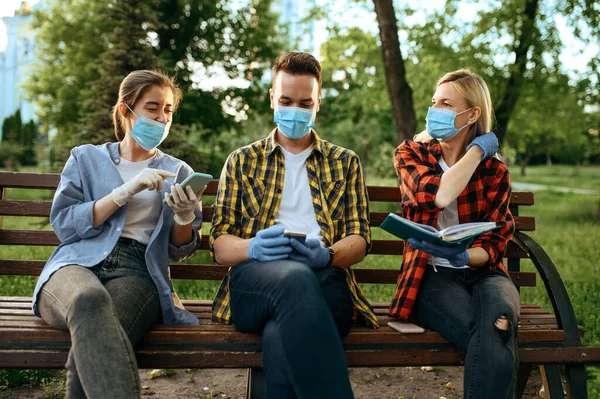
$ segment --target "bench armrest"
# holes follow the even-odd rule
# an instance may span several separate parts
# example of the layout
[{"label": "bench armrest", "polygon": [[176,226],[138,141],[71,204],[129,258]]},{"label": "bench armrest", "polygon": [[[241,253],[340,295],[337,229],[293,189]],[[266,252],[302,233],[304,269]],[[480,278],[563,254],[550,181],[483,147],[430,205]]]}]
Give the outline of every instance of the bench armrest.
[{"label": "bench armrest", "polygon": [[581,345],[577,322],[571,302],[564,284],[556,267],[544,249],[532,238],[526,234],[519,231],[514,234],[514,238],[527,252],[539,273],[543,281],[552,304],[557,320],[558,327],[564,330],[565,336],[565,342],[569,345]]}]

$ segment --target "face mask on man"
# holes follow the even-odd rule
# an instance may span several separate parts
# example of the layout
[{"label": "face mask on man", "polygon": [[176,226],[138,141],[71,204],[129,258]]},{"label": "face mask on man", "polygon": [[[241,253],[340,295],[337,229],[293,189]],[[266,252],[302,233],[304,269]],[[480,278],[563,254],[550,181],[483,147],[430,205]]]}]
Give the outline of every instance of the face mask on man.
[{"label": "face mask on man", "polygon": [[306,109],[297,107],[279,106],[275,106],[274,113],[274,121],[283,135],[290,139],[301,139],[309,133],[315,122],[315,111],[311,109]]},{"label": "face mask on man", "polygon": [[168,135],[171,124],[171,121],[164,124],[146,117],[144,116],[139,116],[126,104],[127,107],[137,118],[135,125],[130,133],[137,142],[144,150],[149,151],[161,144]]},{"label": "face mask on man", "polygon": [[458,134],[462,129],[470,124],[470,122],[459,128],[456,128],[454,123],[456,116],[466,112],[473,108],[470,108],[461,112],[457,113],[453,111],[445,110],[439,108],[429,107],[426,119],[426,129],[430,136],[442,142],[449,140]]}]

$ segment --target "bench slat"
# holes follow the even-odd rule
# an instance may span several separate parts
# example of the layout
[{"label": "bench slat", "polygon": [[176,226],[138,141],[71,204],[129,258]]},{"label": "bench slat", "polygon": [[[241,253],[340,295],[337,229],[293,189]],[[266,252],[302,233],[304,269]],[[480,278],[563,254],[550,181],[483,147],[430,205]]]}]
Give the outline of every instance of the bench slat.
[{"label": "bench slat", "polygon": [[[55,189],[60,181],[60,174],[38,173],[4,172],[0,172],[0,187],[11,188]],[[400,199],[399,188],[390,186],[368,186],[367,188],[370,201],[383,202],[394,202],[398,203]],[[534,204],[534,197],[532,192],[512,192],[511,199],[511,205],[529,206]],[[213,180],[208,185],[204,195],[215,195],[217,190],[218,180]]]},{"label": "bench slat", "polygon": [[[12,200],[4,200],[0,202],[0,216],[8,216],[49,217],[52,201]],[[525,231],[535,231],[535,222],[534,217],[526,216],[515,216],[515,224],[516,230]],[[371,227],[379,227],[390,212],[370,212],[370,223]],[[211,207],[203,207],[203,217],[206,222],[212,221],[213,211]]]},{"label": "bench slat", "polygon": [[[262,367],[262,357],[260,353],[248,351],[220,351],[198,350],[175,351],[171,350],[147,350],[141,348],[136,351],[137,362],[139,367],[148,369],[159,368],[239,368]],[[452,348],[432,349],[410,348],[400,349],[362,350],[346,350],[347,366],[355,367],[418,366],[427,365],[439,366],[463,364],[464,356],[458,349]],[[552,364],[581,363],[584,358],[600,358],[600,347],[560,347],[554,348],[550,351],[546,348],[532,348],[519,348],[519,359],[522,364]],[[32,350],[2,350],[3,355],[0,361],[0,368],[63,368],[66,362],[68,354],[68,348],[62,349]]]},{"label": "bench slat", "polygon": [[[49,230],[44,231],[26,230],[12,230],[0,229],[0,245],[48,246],[56,246],[60,243],[53,231]],[[370,254],[375,255],[402,255],[404,245],[402,240],[373,240]],[[519,245],[512,241],[507,244],[507,252],[505,256],[509,258],[527,258],[528,254]],[[201,244],[200,249],[205,250],[209,249],[208,237],[204,234]]]},{"label": "bench slat", "polygon": [[[211,264],[171,264],[171,277],[174,279],[197,280],[222,280],[228,270],[227,266]],[[46,261],[36,260],[0,260],[0,275],[18,275],[39,276]],[[358,283],[373,283],[396,284],[398,276],[398,270],[390,269],[367,269],[356,267],[352,269],[354,270]],[[531,287],[536,285],[536,274],[533,272],[511,272],[511,277],[515,285],[522,287],[526,286]]]}]

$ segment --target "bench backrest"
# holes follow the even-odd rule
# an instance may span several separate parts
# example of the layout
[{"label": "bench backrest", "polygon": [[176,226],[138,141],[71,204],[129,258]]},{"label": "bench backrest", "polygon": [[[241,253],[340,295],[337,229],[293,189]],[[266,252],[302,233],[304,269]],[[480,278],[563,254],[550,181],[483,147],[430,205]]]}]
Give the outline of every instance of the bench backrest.
[{"label": "bench backrest", "polygon": [[[61,179],[59,174],[0,172],[0,245],[37,246],[55,246],[60,243],[52,230],[19,230],[2,228],[2,216],[30,217],[34,216],[49,217],[52,200],[5,200],[7,189],[15,188],[39,190],[46,190],[45,198],[49,198]],[[390,211],[399,212],[399,191],[397,187],[377,186],[369,186],[368,191],[371,209],[370,222],[375,231]],[[173,279],[221,280],[227,271],[228,267],[212,264],[172,264],[171,275]],[[528,257],[527,253],[512,241],[507,245],[506,256],[512,279],[517,286],[535,286],[536,274],[519,272],[519,260]],[[0,259],[0,275],[25,275],[38,276],[45,263],[45,259],[18,260],[14,259]],[[518,215],[518,207],[533,205],[533,192],[513,192],[511,199],[511,210],[515,216],[517,231],[534,231],[536,222],[533,217]],[[398,269],[384,269],[362,268],[360,264],[353,267],[359,283],[372,283],[395,284],[398,277]],[[377,234],[373,234],[374,238],[370,255],[403,255],[403,241],[385,233],[389,239],[376,239]],[[218,180],[213,180],[208,186],[204,196],[215,196]],[[203,213],[205,223],[209,224],[212,219],[212,207],[204,206]],[[204,235],[200,250],[208,250],[208,236]],[[388,210],[383,212],[377,209]]]}]

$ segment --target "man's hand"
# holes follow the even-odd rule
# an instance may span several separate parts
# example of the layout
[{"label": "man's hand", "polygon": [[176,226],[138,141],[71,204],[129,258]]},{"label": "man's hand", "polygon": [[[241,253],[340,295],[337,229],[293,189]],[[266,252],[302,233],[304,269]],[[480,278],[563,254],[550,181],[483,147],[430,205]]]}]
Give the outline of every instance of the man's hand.
[{"label": "man's hand", "polygon": [[325,267],[329,264],[330,256],[328,249],[320,245],[320,241],[315,238],[306,239],[304,244],[295,238],[291,238],[290,241],[291,247],[297,252],[290,254],[289,259],[303,263],[314,269],[320,269]]},{"label": "man's hand", "polygon": [[269,228],[259,231],[256,236],[252,239],[248,248],[248,254],[250,259],[257,260],[262,262],[287,259],[292,251],[289,238],[284,236],[284,228],[280,226],[271,226]]}]

